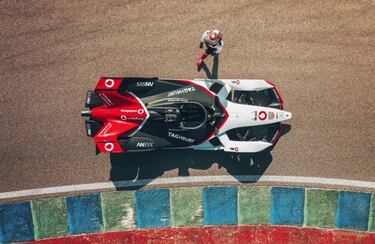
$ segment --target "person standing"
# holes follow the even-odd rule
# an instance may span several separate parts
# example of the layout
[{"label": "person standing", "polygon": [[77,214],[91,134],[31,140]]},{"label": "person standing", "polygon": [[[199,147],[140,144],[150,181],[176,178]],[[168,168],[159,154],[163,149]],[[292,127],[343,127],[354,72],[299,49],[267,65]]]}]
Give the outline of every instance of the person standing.
[{"label": "person standing", "polygon": [[204,32],[200,40],[200,42],[199,47],[202,49],[205,43],[206,49],[204,52],[199,55],[199,59],[196,63],[196,67],[199,69],[204,59],[209,55],[214,56],[212,55],[217,55],[221,52],[224,43],[222,39],[222,34],[219,30],[215,29],[213,30],[209,30]]}]

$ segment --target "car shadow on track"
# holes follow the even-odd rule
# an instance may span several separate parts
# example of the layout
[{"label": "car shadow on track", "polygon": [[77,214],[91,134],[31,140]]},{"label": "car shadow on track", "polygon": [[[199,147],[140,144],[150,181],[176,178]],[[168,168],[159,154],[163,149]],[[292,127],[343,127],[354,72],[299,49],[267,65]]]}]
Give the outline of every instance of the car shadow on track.
[{"label": "car shadow on track", "polygon": [[[118,190],[123,189],[137,189],[147,185],[153,180],[163,175],[165,172],[177,169],[177,173],[172,173],[171,177],[183,177],[190,176],[192,170],[198,170],[202,172],[195,171],[192,175],[208,175],[202,171],[209,170],[217,175],[224,175],[229,174],[236,178],[239,182],[256,182],[259,178],[266,170],[272,162],[272,148],[258,153],[239,154],[229,153],[221,151],[199,151],[190,149],[160,150],[148,152],[129,153],[119,154],[110,154],[110,160],[111,164],[110,179],[115,185]],[[291,126],[284,124],[281,137],[290,131]]]}]

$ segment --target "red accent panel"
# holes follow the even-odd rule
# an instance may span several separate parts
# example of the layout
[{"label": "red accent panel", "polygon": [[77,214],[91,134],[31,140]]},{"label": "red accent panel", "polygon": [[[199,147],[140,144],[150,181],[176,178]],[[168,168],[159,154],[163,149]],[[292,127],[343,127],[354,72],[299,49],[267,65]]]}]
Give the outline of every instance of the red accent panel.
[{"label": "red accent panel", "polygon": [[273,86],[274,89],[280,100],[280,105],[279,107],[282,111],[283,107],[284,101],[280,93],[277,88],[272,81],[268,80],[266,80],[266,82]]},{"label": "red accent panel", "polygon": [[[284,101],[280,93],[277,88],[272,81],[268,80],[266,80],[266,82],[273,86],[274,89],[280,100],[280,104],[279,109],[281,109],[282,111],[283,107]],[[282,126],[280,124],[280,130],[277,134],[273,141],[272,140],[272,144],[275,144],[280,137],[281,135]]]},{"label": "red accent panel", "polygon": [[277,142],[281,135],[281,133],[283,129],[281,122],[280,124],[280,129],[272,142],[271,142],[273,145]]},{"label": "red accent panel", "polygon": [[[95,135],[94,139],[100,152],[124,152],[117,140],[118,136],[122,134],[129,134],[138,128],[144,121],[147,117],[147,112],[146,110],[136,97],[129,93],[125,92],[119,92],[118,90],[106,89],[101,89],[102,86],[105,86],[105,82],[109,79],[102,78],[99,82],[95,91],[98,96],[104,101],[105,105],[91,109],[91,114],[93,119],[103,122],[103,125],[99,132]],[[122,79],[117,79],[113,78],[110,84],[111,87],[114,80],[113,88],[118,89],[121,84]]]},{"label": "red accent panel", "polygon": [[123,80],[123,78],[115,78],[105,77],[101,77],[98,82],[96,87],[95,90],[102,89],[108,89],[117,90],[120,86]]},{"label": "red accent panel", "polygon": [[122,148],[119,143],[115,140],[110,141],[110,140],[106,142],[96,141],[96,144],[100,152],[117,153],[124,152]]},{"label": "red accent panel", "polygon": [[139,108],[143,108],[136,98],[137,97],[135,97],[129,93],[125,92],[120,93],[118,90],[95,90],[96,93],[100,98],[107,106],[105,107],[116,107],[131,106]]},{"label": "red accent panel", "polygon": [[227,111],[224,106],[220,103],[221,108],[224,110],[225,116],[225,117],[222,122],[218,127],[219,130],[223,125],[224,125],[227,120],[229,116],[228,112]]},{"label": "red accent panel", "polygon": [[[284,101],[280,93],[277,88],[272,81],[268,80],[266,80],[266,82],[273,86],[274,89],[280,100],[280,104],[279,109],[281,109],[282,111],[283,107]],[[280,130],[277,134],[273,141],[272,140],[272,144],[275,144],[281,135],[282,126],[280,124]]]}]

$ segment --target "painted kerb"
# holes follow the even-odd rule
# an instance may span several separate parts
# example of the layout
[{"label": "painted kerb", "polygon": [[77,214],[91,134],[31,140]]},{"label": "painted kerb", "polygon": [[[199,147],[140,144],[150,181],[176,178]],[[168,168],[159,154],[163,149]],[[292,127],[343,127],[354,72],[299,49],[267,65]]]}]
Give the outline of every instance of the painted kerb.
[{"label": "painted kerb", "polygon": [[167,189],[154,189],[96,193],[87,195],[52,198],[0,205],[0,243],[19,242],[79,234],[170,227],[189,227],[235,225],[290,225],[298,227],[316,227],[320,228],[375,232],[375,207],[374,194],[367,193],[304,188],[280,187],[223,186],[219,187],[198,187]]}]

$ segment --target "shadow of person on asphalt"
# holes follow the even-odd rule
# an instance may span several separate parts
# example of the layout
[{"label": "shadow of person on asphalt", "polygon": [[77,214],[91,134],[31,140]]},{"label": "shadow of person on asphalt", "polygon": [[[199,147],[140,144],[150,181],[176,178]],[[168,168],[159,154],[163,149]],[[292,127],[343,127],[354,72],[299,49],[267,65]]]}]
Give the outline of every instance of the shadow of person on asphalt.
[{"label": "shadow of person on asphalt", "polygon": [[[269,149],[258,153],[245,153],[239,154],[220,151],[202,151],[190,149],[179,149],[159,150],[148,152],[129,153],[119,154],[110,154],[110,160],[111,164],[110,179],[115,185],[117,190],[124,189],[137,189],[141,188],[149,183],[153,180],[163,175],[165,172],[177,169],[179,177],[190,176],[189,170],[207,170],[211,168],[218,172],[225,171],[234,177],[240,182],[256,182],[262,176],[273,160],[271,152],[274,146]],[[291,127],[284,124],[283,129],[282,136],[289,132]]]},{"label": "shadow of person on asphalt", "polygon": [[[207,78],[210,79],[218,79],[218,75],[219,61],[219,55],[214,55],[213,57],[213,61],[212,72],[210,71],[208,67],[204,61],[202,62],[201,69],[203,69],[206,74]],[[199,70],[200,72],[200,69]]]}]

